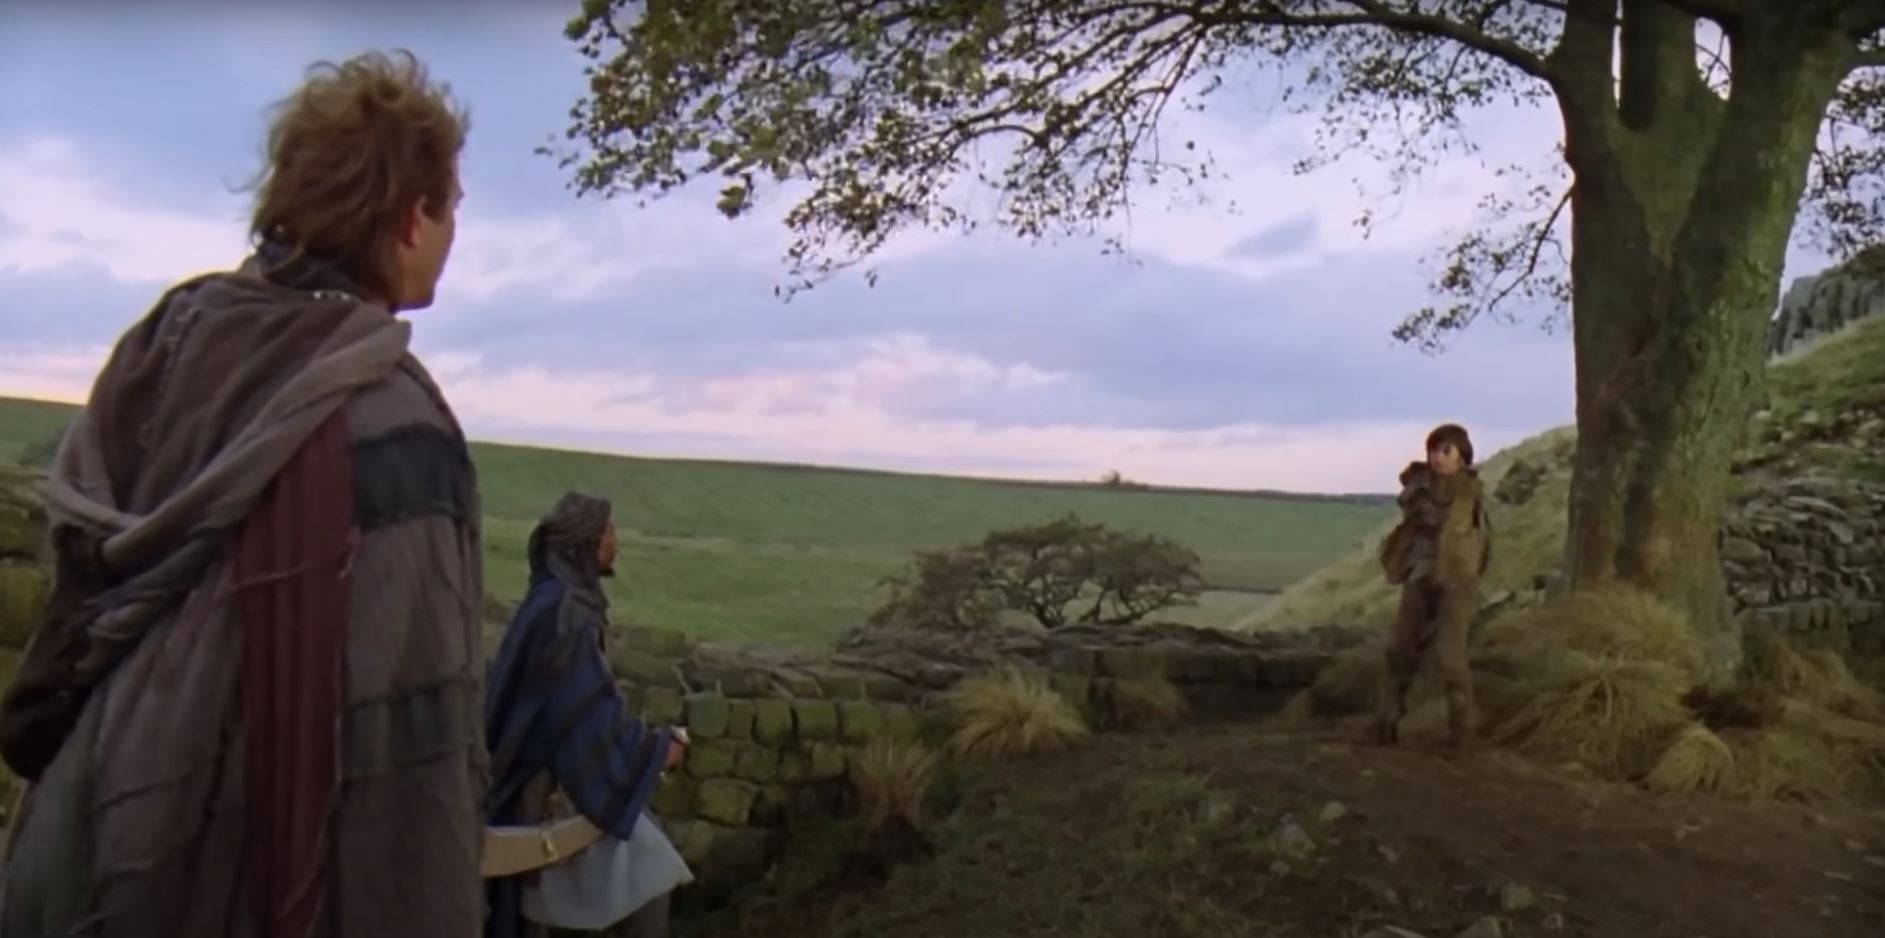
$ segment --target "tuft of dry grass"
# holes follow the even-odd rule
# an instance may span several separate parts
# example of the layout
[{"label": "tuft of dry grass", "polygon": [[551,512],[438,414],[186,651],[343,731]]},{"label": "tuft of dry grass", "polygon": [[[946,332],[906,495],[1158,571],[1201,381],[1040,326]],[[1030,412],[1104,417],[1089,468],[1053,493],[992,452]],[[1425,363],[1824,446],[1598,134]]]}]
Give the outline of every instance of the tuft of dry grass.
[{"label": "tuft of dry grass", "polygon": [[1640,777],[1649,771],[1664,745],[1692,718],[1682,702],[1691,682],[1681,670],[1663,662],[1592,656],[1574,652],[1545,680],[1531,688],[1531,696],[1493,728],[1494,737],[1521,750],[1574,759],[1603,776],[1622,779]]},{"label": "tuft of dry grass", "polygon": [[1767,688],[1782,697],[1805,702],[1843,716],[1885,724],[1885,696],[1856,677],[1837,653],[1827,649],[1801,649],[1792,642],[1766,629],[1757,629],[1748,634],[1749,660],[1747,666],[1749,683]]},{"label": "tuft of dry grass", "polygon": [[1692,723],[1680,731],[1657,759],[1645,779],[1646,786],[1655,791],[1672,794],[1703,793],[1720,793],[1732,790],[1738,784],[1737,761],[1733,749],[1714,731],[1701,723]]},{"label": "tuft of dry grass", "polygon": [[894,819],[901,819],[914,828],[921,828],[924,809],[939,761],[936,752],[919,743],[879,740],[861,750],[852,760],[850,778],[858,794],[867,832],[875,832]]},{"label": "tuft of dry grass", "polygon": [[1701,640],[1684,613],[1641,590],[1614,584],[1602,588],[1576,591],[1540,608],[1563,633],[1569,647],[1587,655],[1666,664],[1693,678],[1703,672],[1704,656]]},{"label": "tuft of dry grass", "polygon": [[994,673],[966,679],[950,691],[944,700],[954,726],[948,744],[957,753],[966,757],[999,760],[1065,748],[1090,732],[1081,714],[1045,681],[1011,668]]},{"label": "tuft of dry grass", "polygon": [[1098,696],[1107,726],[1118,729],[1139,729],[1168,725],[1189,714],[1189,705],[1177,687],[1168,679],[1153,677],[1149,678],[1126,678],[1102,681],[1097,686]]},{"label": "tuft of dry grass", "polygon": [[1618,585],[1575,592],[1503,618],[1484,629],[1474,651],[1475,670],[1485,675],[1478,703],[1490,718],[1494,738],[1521,750],[1574,759],[1601,775],[1621,779],[1643,778],[1655,769],[1663,752],[1695,718],[1685,703],[1702,671],[1703,651],[1694,629],[1682,613],[1638,590]]}]

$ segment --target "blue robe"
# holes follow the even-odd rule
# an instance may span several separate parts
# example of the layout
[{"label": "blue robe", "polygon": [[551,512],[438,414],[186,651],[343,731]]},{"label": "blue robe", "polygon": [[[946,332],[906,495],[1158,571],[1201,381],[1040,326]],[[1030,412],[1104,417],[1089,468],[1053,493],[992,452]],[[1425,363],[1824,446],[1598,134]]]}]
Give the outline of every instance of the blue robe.
[{"label": "blue robe", "polygon": [[[606,603],[598,584],[585,584],[556,567],[537,565],[526,593],[491,664],[486,684],[485,721],[492,776],[486,819],[491,826],[542,822],[521,798],[529,781],[547,770],[576,810],[610,836],[627,840],[666,763],[672,733],[666,728],[652,728],[628,712],[603,653]],[[488,879],[487,938],[519,938],[526,924],[521,911],[523,876]]]}]

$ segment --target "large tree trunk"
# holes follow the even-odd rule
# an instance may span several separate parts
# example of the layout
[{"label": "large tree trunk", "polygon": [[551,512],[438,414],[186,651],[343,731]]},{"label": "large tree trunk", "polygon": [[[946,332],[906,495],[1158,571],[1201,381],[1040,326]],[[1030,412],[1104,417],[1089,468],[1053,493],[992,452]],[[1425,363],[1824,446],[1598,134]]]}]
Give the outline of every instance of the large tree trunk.
[{"label": "large tree trunk", "polygon": [[1617,581],[1646,589],[1689,613],[1708,640],[1713,665],[1731,669],[1740,659],[1739,633],[1729,611],[1718,548],[1730,463],[1761,384],[1765,327],[1777,299],[1780,275],[1822,113],[1844,71],[1849,39],[1824,27],[1766,21],[1734,38],[1735,87],[1726,102],[1703,85],[1693,62],[1694,19],[1654,0],[1624,0],[1620,80],[1611,91],[1609,30],[1568,28],[1561,62],[1574,56],[1603,64],[1558,89],[1566,120],[1567,159],[1574,170],[1572,268],[1578,435],[1565,557],[1566,581],[1573,590]]}]

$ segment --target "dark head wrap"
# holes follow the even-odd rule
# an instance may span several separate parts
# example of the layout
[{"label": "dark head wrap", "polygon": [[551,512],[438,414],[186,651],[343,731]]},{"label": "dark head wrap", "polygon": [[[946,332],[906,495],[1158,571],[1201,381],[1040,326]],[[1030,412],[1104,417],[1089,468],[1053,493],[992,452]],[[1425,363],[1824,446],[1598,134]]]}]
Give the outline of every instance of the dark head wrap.
[{"label": "dark head wrap", "polygon": [[551,575],[574,587],[599,589],[601,577],[613,573],[600,567],[598,552],[600,541],[611,520],[612,506],[608,500],[569,491],[561,497],[540,520],[528,540],[528,558],[532,575]]}]

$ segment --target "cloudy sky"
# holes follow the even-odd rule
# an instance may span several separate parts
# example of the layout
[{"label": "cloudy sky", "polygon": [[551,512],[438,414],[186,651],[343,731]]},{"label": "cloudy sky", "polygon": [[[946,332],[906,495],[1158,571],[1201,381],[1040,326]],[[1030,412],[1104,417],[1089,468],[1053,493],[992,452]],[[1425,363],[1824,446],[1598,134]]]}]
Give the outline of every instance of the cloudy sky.
[{"label": "cloudy sky", "polygon": [[[531,151],[557,132],[582,85],[580,59],[559,32],[575,1],[453,6],[350,0],[263,3],[0,0],[0,350],[0,393],[80,401],[108,346],[169,281],[237,262],[245,250],[243,182],[257,169],[265,106],[292,88],[307,63],[376,47],[413,48],[472,108],[459,241],[436,306],[413,314],[417,347],[475,437],[655,455],[804,462],[985,475],[1091,479],[1110,468],[1152,483],[1331,491],[1384,490],[1432,423],[1459,419],[1475,430],[1483,453],[1571,418],[1570,342],[1531,323],[1481,323],[1437,357],[1394,343],[1389,330],[1425,298],[1426,258],[1473,221],[1472,205],[1496,180],[1477,160],[1443,164],[1366,240],[1350,222],[1381,190],[1359,195],[1353,178],[1382,176],[1364,163],[1295,178],[1289,164],[1310,152],[1310,124],[1279,110],[1273,85],[1252,79],[1174,132],[1201,140],[1230,174],[1201,204],[1148,192],[1131,214],[1127,260],[1078,239],[1039,247],[997,236],[904,236],[882,261],[876,287],[847,276],[784,304],[772,292],[784,279],[782,201],[732,223],[711,210],[712,191],[686,192],[648,207],[574,197],[553,161]],[[1488,113],[1468,129],[1497,163],[1547,152],[1558,132],[1550,112]],[[1810,272],[1818,260],[1798,251],[1788,274]]]}]

